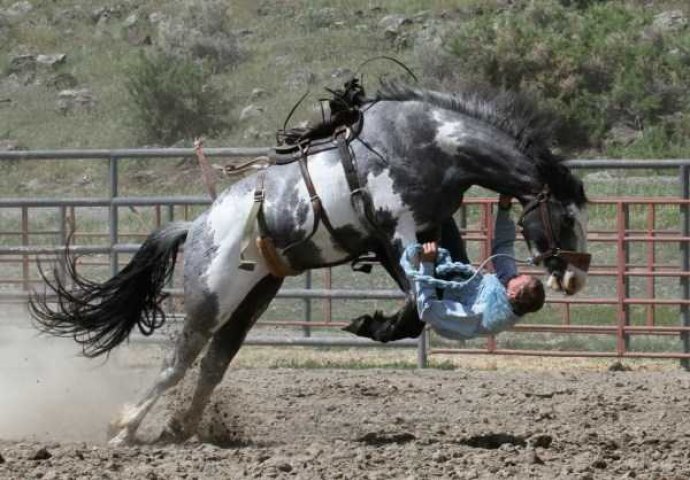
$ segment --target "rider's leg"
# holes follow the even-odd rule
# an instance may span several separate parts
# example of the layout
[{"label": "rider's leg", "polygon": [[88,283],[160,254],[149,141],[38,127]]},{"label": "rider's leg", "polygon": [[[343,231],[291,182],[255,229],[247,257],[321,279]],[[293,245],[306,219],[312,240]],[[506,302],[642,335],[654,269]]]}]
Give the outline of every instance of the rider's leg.
[{"label": "rider's leg", "polygon": [[[404,338],[415,338],[419,336],[424,328],[424,324],[419,318],[413,298],[408,297],[404,306],[394,314],[386,316],[383,312],[377,310],[373,315],[364,315],[355,319],[342,329],[358,336],[369,338],[381,342],[385,342],[397,340]],[[442,224],[441,233],[441,246],[449,251],[453,260],[469,264],[465,247],[459,230],[454,220],[451,218]],[[392,259],[396,262],[400,259]]]},{"label": "rider's leg", "polygon": [[425,324],[419,320],[414,299],[408,298],[405,304],[401,309],[389,316],[378,310],[372,315],[366,315],[359,317],[351,322],[352,323],[342,329],[358,336],[369,338],[383,343],[406,338],[415,338],[419,336],[424,328]]},{"label": "rider's leg", "polygon": [[466,250],[465,243],[462,238],[461,234],[457,225],[452,217],[442,224],[441,233],[440,246],[448,250],[453,261],[468,264],[470,263]]}]

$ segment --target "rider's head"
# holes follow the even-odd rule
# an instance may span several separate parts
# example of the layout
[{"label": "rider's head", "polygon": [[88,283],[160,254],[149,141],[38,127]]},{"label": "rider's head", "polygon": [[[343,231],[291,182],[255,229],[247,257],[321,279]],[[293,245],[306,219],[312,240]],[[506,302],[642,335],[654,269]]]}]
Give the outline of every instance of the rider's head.
[{"label": "rider's head", "polygon": [[508,281],[506,288],[510,302],[514,312],[520,316],[540,310],[545,302],[545,292],[543,284],[539,279],[528,275],[519,275]]}]

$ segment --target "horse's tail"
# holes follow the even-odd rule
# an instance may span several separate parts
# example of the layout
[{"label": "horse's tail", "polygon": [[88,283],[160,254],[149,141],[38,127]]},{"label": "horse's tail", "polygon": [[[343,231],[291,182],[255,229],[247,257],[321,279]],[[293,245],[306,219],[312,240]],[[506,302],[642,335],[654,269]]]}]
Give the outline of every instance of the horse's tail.
[{"label": "horse's tail", "polygon": [[50,305],[48,296],[35,294],[29,303],[30,312],[42,331],[59,336],[71,336],[82,345],[84,356],[95,357],[107,353],[126,339],[136,325],[143,335],[149,335],[164,323],[165,315],[159,304],[167,295],[162,290],[173,274],[178,249],[185,242],[191,223],[177,222],[161,228],[149,235],[132,259],[121,271],[104,283],[92,282],[79,275],[76,270],[76,257],[65,253],[67,283],[55,270],[52,280],[41,270],[41,275],[48,286],[57,296],[56,305]]}]

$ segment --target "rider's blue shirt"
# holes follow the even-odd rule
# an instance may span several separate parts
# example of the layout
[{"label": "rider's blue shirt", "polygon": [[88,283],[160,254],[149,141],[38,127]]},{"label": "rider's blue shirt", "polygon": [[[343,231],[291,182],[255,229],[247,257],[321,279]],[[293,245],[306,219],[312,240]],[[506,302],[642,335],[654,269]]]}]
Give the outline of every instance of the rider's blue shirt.
[{"label": "rider's blue shirt", "polygon": [[[438,334],[451,339],[468,339],[479,335],[496,333],[514,325],[520,318],[507,305],[507,295],[505,286],[509,280],[517,276],[517,268],[514,258],[515,226],[508,210],[499,209],[495,220],[495,235],[492,247],[492,254],[505,254],[511,257],[500,256],[493,259],[495,274],[482,274],[481,272],[462,289],[446,289],[442,299],[438,299],[437,288],[422,281],[415,280],[414,285],[417,307],[420,319],[431,326]],[[433,263],[423,262],[419,268],[419,273],[434,277],[435,267]],[[490,303],[503,303],[505,308],[492,309]],[[488,295],[482,293],[482,289],[488,289],[484,293],[491,291]]]}]

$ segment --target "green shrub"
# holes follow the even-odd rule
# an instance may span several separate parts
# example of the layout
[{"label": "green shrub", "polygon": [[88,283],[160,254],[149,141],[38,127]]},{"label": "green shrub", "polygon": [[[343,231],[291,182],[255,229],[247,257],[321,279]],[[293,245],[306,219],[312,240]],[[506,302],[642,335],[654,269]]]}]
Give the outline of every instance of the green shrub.
[{"label": "green shrub", "polygon": [[168,7],[172,13],[170,22],[166,22],[160,25],[158,44],[167,54],[182,58],[192,58],[198,60],[202,60],[215,71],[222,71],[233,67],[245,59],[245,54],[236,35],[232,31],[228,2],[221,0],[183,0],[169,3]]},{"label": "green shrub", "polygon": [[548,105],[562,114],[563,122],[557,133],[558,143],[564,147],[601,147],[612,125],[621,124],[645,131],[663,126],[669,141],[678,136],[666,117],[690,109],[690,32],[687,28],[676,31],[660,31],[652,27],[655,11],[647,6],[621,2],[536,0],[532,2],[524,2],[513,8],[488,10],[461,23],[449,46],[450,51],[461,59],[466,80],[488,84],[498,88],[517,89],[534,93]]},{"label": "green shrub", "polygon": [[213,135],[230,127],[224,116],[229,109],[229,103],[216,88],[209,84],[210,74],[203,66],[168,55],[159,53],[151,55],[141,55],[138,60],[127,72],[126,87],[131,99],[131,109],[142,141],[165,145],[170,145],[180,140],[189,140],[201,135]]}]

